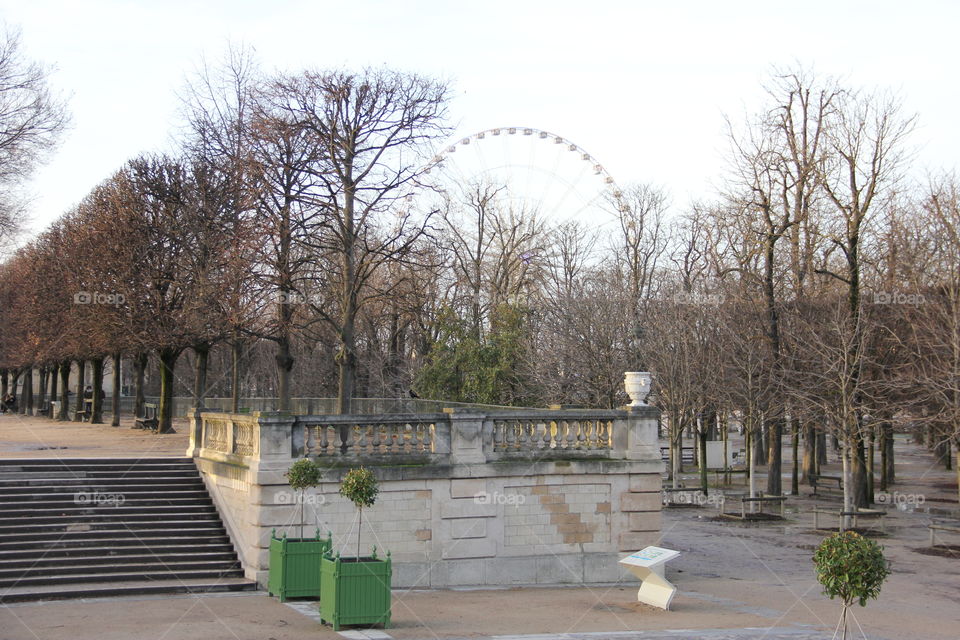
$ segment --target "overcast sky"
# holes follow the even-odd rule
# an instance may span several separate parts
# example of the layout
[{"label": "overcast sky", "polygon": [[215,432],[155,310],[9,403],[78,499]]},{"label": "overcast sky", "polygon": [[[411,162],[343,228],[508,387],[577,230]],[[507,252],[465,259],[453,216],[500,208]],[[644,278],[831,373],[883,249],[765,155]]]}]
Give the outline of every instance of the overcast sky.
[{"label": "overcast sky", "polygon": [[928,1],[775,2],[693,1],[432,1],[314,0],[106,1],[0,0],[0,16],[8,26],[19,27],[27,56],[57,67],[50,83],[68,96],[74,123],[59,150],[32,182],[34,229],[47,225],[135,154],[169,149],[177,128],[178,90],[201,59],[219,60],[229,42],[252,45],[266,69],[388,66],[449,79],[454,87],[451,111],[456,138],[496,126],[530,126],[562,135],[589,151],[621,183],[650,182],[666,186],[678,210],[695,198],[711,197],[725,150],[723,114],[737,118],[761,105],[761,84],[775,66],[801,65],[845,78],[850,86],[890,88],[902,95],[907,111],[919,113],[917,171],[953,169],[960,144],[957,28],[960,23],[960,3]]}]

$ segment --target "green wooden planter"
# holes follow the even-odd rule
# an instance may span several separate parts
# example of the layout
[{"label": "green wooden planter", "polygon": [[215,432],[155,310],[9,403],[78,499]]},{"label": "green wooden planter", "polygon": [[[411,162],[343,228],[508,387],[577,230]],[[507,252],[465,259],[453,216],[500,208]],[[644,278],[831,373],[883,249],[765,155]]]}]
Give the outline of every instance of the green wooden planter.
[{"label": "green wooden planter", "polygon": [[389,551],[385,559],[377,559],[375,546],[372,556],[359,559],[325,555],[321,561],[321,589],[324,595],[320,604],[320,612],[322,621],[333,625],[333,629],[338,632],[343,625],[369,625],[382,624],[384,629],[389,627],[391,615],[391,589],[392,567]]},{"label": "green wooden planter", "polygon": [[275,529],[270,540],[270,556],[268,590],[270,594],[279,596],[281,602],[285,602],[288,598],[305,597],[321,598],[320,566],[322,556],[332,548],[332,539],[329,533],[327,539],[322,539],[318,528],[314,538],[277,538]]}]

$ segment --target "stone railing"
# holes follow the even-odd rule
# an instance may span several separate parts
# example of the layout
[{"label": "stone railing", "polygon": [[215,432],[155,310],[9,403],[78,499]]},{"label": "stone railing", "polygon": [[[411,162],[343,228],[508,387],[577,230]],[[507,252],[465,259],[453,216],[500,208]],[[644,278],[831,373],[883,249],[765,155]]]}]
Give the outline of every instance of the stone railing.
[{"label": "stone railing", "polygon": [[447,409],[442,413],[394,415],[328,415],[298,416],[273,412],[238,414],[194,411],[191,415],[191,444],[188,455],[237,463],[276,461],[285,465],[291,459],[306,456],[329,461],[333,465],[367,460],[371,464],[437,463],[442,464],[474,464],[506,460],[613,459],[660,459],[657,444],[657,411],[649,406],[622,410],[546,410],[534,409],[483,411]]}]

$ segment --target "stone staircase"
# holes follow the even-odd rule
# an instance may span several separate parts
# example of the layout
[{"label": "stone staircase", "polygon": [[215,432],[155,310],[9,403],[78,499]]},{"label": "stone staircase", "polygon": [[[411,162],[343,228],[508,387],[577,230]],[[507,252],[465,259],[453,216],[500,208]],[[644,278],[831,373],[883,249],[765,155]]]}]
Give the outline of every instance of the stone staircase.
[{"label": "stone staircase", "polygon": [[66,598],[252,590],[257,584],[244,578],[233,546],[195,466],[190,458],[98,459],[49,459],[0,459],[0,603]]}]

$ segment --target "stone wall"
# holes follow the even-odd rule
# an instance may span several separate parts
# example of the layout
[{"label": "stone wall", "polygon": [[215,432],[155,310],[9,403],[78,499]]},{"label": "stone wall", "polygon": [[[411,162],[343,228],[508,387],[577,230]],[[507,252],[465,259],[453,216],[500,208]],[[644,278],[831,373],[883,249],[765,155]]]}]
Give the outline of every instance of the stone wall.
[{"label": "stone wall", "polygon": [[[380,554],[389,550],[394,561],[394,587],[430,587],[613,582],[623,575],[617,561],[625,554],[658,542],[660,526],[660,474],[663,468],[656,445],[656,411],[645,408],[622,415],[605,456],[576,459],[577,452],[569,452],[565,459],[551,459],[550,450],[522,458],[486,460],[497,456],[475,443],[490,440],[450,433],[450,455],[412,464],[370,464],[381,483],[376,505],[364,511],[359,545],[366,555],[375,544]],[[294,459],[287,452],[297,437],[284,440],[281,426],[288,417],[237,417],[262,422],[258,455],[239,456],[194,446],[191,451],[230,532],[248,577],[265,585],[268,572],[268,550],[271,533],[300,537],[300,508],[283,475]],[[332,532],[335,550],[353,557],[357,548],[357,510],[338,493],[340,477],[358,460],[320,458],[327,465],[321,485],[305,493],[304,510],[307,534]],[[467,420],[451,421],[455,429],[471,430]],[[202,429],[196,424],[196,442],[202,442]],[[484,419],[474,422],[482,433]]]}]

